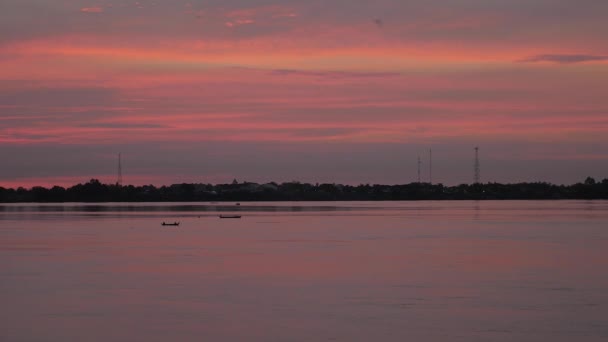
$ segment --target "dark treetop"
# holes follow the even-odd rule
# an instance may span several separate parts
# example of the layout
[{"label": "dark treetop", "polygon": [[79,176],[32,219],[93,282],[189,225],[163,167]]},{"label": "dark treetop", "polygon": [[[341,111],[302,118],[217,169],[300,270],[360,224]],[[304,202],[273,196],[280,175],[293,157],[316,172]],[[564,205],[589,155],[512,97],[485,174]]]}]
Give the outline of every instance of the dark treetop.
[{"label": "dark treetop", "polygon": [[415,183],[400,185],[360,185],[356,186],[336,184],[310,184],[297,182],[260,184],[247,182],[239,183],[236,180],[230,184],[176,184],[158,188],[152,185],[138,186],[124,186],[103,184],[96,179],[67,188],[57,186],[50,188],[41,187],[10,189],[0,187],[0,202],[161,202],[202,201],[324,201],[427,200],[471,200],[574,199],[608,199],[608,179],[597,182],[592,178],[587,178],[584,182],[571,185],[555,185],[544,182],[508,184],[493,183],[463,184],[455,186],[445,186],[441,184]]}]

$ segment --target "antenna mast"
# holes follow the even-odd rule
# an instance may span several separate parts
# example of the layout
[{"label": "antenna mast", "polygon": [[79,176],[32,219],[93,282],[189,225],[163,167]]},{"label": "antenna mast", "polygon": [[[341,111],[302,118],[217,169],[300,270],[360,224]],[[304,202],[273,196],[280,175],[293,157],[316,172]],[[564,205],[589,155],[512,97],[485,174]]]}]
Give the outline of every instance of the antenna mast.
[{"label": "antenna mast", "polygon": [[432,178],[432,149],[429,149],[429,184],[431,184],[433,183]]},{"label": "antenna mast", "polygon": [[421,183],[421,164],[422,164],[420,156],[418,156],[417,163],[417,168],[418,166],[417,173],[418,183]]},{"label": "antenna mast", "polygon": [[479,147],[475,147],[475,151],[474,170],[474,183],[476,184],[480,183],[480,170],[479,153]]},{"label": "antenna mast", "polygon": [[116,185],[121,186],[122,186],[122,172],[121,153],[119,153],[118,156],[118,173]]}]

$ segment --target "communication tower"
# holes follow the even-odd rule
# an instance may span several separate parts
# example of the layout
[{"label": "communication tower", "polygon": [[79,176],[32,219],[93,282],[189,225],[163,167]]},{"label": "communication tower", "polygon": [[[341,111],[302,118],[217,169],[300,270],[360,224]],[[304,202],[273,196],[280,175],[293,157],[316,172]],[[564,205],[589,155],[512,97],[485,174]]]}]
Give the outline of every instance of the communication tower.
[{"label": "communication tower", "polygon": [[475,147],[475,151],[474,170],[474,183],[476,184],[480,183],[480,170],[479,153],[479,147]]},{"label": "communication tower", "polygon": [[420,156],[418,156],[417,163],[417,168],[418,166],[417,173],[418,183],[421,183],[421,166],[422,162]]},{"label": "communication tower", "polygon": [[118,156],[118,172],[116,185],[121,186],[122,186],[122,168],[121,157],[121,153],[119,153]]},{"label": "communication tower", "polygon": [[431,184],[433,183],[432,178],[432,149],[429,149],[429,184]]}]

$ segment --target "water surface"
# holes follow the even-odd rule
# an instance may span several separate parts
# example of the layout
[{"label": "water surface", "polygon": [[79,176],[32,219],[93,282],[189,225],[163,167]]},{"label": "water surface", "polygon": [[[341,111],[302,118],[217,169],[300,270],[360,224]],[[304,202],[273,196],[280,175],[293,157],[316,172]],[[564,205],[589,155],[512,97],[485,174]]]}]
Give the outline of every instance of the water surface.
[{"label": "water surface", "polygon": [[[235,203],[85,204],[0,204],[0,341],[406,341],[608,341],[608,201],[550,201],[460,202],[339,202],[317,203]],[[239,213],[243,219],[218,219],[218,213]],[[162,222],[181,221],[180,227],[161,227]]]}]

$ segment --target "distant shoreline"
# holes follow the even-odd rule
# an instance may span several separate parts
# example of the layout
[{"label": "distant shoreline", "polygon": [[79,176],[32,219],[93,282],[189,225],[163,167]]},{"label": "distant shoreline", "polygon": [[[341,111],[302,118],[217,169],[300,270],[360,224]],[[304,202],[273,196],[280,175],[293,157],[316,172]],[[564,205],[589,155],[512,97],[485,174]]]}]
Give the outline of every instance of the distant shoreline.
[{"label": "distant shoreline", "polygon": [[583,182],[570,185],[557,185],[541,182],[508,184],[490,183],[463,184],[455,186],[445,186],[441,184],[417,183],[398,185],[363,184],[357,186],[337,184],[312,184],[296,182],[259,184],[247,182],[239,183],[235,181],[229,184],[176,184],[169,186],[156,187],[151,185],[142,186],[103,184],[95,179],[83,184],[78,184],[68,188],[58,187],[46,188],[42,187],[7,189],[0,186],[0,203],[82,203],[179,202],[269,202],[290,201],[294,202],[369,201],[411,201],[432,200],[436,201],[457,200],[583,200],[608,199],[608,178],[601,181],[596,181],[589,177]]}]

